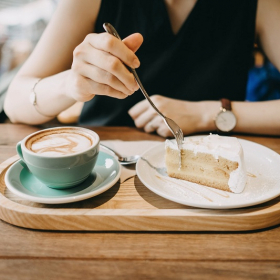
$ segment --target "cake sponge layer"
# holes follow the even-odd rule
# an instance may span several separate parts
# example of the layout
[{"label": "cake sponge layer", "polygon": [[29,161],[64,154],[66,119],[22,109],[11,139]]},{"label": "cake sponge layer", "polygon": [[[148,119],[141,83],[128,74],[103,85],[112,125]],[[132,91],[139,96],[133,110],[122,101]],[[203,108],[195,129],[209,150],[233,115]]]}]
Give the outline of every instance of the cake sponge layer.
[{"label": "cake sponge layer", "polygon": [[185,140],[181,156],[181,168],[179,164],[179,152],[175,145],[171,141],[167,140],[166,144],[165,159],[168,176],[180,179],[227,191],[238,193],[243,191],[246,183],[246,171],[244,167],[243,150],[237,139],[233,140],[227,138],[234,138],[232,137],[223,137],[216,135],[211,135],[195,141]]}]

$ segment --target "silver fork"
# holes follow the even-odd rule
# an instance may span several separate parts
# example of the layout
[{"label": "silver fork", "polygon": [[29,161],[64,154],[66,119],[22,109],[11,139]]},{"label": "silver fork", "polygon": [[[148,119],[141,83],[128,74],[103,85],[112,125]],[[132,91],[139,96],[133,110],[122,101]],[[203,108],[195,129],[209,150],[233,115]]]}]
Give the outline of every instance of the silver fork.
[{"label": "silver fork", "polygon": [[[134,76],[134,77],[146,99],[147,99],[156,112],[163,118],[165,123],[168,127],[174,136],[177,143],[180,154],[181,156],[181,153],[182,145],[184,137],[183,133],[180,127],[171,119],[163,115],[154,104],[147,93],[142,84],[136,72],[136,70],[126,65],[125,65],[128,69]],[[118,33],[114,27],[109,23],[104,23],[103,26],[106,32],[112,35],[121,40],[121,39]],[[180,167],[181,165],[181,160],[180,160]]]}]

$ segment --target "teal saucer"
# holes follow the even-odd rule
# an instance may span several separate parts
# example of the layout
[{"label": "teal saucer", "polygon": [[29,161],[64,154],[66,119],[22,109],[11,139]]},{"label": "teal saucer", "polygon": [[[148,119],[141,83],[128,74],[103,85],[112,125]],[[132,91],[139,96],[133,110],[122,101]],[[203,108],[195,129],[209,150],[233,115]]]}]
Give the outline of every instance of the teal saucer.
[{"label": "teal saucer", "polygon": [[8,170],[5,176],[5,183],[8,189],[15,194],[24,199],[40,203],[53,204],[59,204],[75,202],[93,197],[104,192],[114,185],[119,179],[121,171],[121,167],[117,159],[112,155],[108,154],[104,151],[100,151],[94,169],[88,178],[80,184],[72,188],[61,190],[57,189],[53,189],[45,185],[30,173],[25,164],[20,160],[14,163]]}]

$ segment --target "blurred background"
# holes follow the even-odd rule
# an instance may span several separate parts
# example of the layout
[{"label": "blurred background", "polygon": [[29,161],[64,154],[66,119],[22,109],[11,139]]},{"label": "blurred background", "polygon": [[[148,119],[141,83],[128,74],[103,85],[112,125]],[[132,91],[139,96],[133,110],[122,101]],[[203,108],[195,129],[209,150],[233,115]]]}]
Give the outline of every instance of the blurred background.
[{"label": "blurred background", "polygon": [[22,64],[30,54],[40,38],[52,15],[59,0],[1,0],[0,3],[0,122],[6,120],[6,117],[3,111],[3,105],[5,94],[10,83]]},{"label": "blurred background", "polygon": [[[0,122],[8,121],[3,110],[3,105],[6,92],[11,81],[23,63],[32,51],[50,20],[53,13],[59,0],[0,0]],[[248,79],[246,100],[250,101],[254,101],[276,99],[280,99],[280,73],[269,61],[263,54],[256,44],[253,56],[253,65],[248,74]],[[67,116],[68,119],[72,117]]]}]

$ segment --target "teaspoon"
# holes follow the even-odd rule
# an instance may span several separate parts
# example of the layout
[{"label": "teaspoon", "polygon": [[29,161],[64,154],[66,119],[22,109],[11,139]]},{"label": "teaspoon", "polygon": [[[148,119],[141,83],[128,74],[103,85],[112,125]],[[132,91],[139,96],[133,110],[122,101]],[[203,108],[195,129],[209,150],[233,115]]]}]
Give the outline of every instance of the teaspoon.
[{"label": "teaspoon", "polygon": [[119,160],[120,164],[125,165],[135,164],[138,160],[140,157],[140,155],[127,156],[125,157],[122,156],[118,153],[112,149],[108,147],[103,144],[100,144],[100,146],[112,152],[118,157],[118,162]]}]

